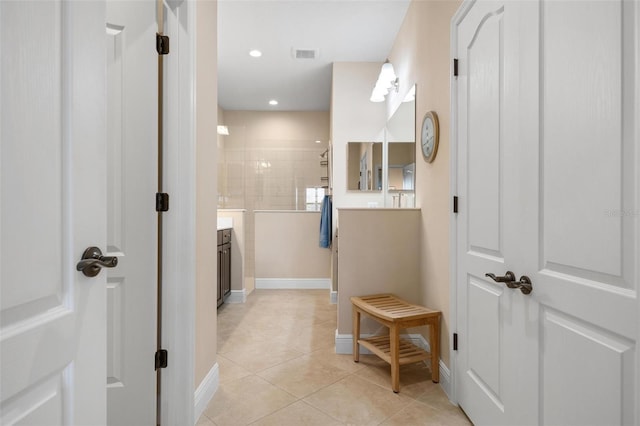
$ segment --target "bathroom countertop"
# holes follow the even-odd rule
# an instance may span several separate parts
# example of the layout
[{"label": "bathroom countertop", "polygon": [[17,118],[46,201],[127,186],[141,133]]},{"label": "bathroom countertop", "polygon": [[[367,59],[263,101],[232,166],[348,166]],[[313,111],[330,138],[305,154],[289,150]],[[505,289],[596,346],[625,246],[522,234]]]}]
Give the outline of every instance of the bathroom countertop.
[{"label": "bathroom countertop", "polygon": [[232,229],[233,227],[233,219],[229,217],[218,217],[217,220],[217,230]]}]

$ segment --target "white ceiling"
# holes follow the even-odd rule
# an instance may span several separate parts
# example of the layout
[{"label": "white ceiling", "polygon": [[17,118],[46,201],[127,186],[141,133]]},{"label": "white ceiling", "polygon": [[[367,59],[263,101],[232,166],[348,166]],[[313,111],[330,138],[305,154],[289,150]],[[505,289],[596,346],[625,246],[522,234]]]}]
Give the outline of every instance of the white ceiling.
[{"label": "white ceiling", "polygon": [[[219,0],[218,5],[218,68],[219,105],[226,110],[278,110],[282,111],[329,110],[331,82],[331,63],[336,62],[383,62],[389,53],[406,13],[410,0]],[[291,49],[319,49],[318,59],[294,59]],[[248,53],[251,49],[258,49],[264,54],[259,58],[251,58]],[[275,107],[268,104],[269,99],[277,99],[279,104]]]}]

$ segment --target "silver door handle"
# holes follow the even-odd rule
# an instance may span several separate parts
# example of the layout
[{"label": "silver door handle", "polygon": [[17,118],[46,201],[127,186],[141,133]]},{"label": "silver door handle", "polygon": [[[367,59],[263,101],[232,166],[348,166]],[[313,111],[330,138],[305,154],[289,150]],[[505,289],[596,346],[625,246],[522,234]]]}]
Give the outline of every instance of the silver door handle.
[{"label": "silver door handle", "polygon": [[88,277],[94,277],[99,273],[102,267],[112,268],[118,265],[118,259],[114,256],[103,256],[101,250],[97,247],[88,247],[82,255],[82,260],[79,261],[76,266],[77,271],[82,271],[83,274]]}]

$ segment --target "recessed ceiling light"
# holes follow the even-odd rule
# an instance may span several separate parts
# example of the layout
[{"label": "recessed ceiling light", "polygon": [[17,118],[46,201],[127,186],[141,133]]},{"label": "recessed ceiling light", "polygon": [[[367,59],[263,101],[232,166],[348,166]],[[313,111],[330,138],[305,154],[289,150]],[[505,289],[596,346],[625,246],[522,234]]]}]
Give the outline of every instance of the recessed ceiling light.
[{"label": "recessed ceiling light", "polygon": [[273,99],[269,101],[269,105],[276,106],[274,105],[278,105],[278,101],[274,99]]},{"label": "recessed ceiling light", "polygon": [[258,50],[254,49],[248,52],[250,56],[255,58],[260,57],[262,56],[262,52]]}]

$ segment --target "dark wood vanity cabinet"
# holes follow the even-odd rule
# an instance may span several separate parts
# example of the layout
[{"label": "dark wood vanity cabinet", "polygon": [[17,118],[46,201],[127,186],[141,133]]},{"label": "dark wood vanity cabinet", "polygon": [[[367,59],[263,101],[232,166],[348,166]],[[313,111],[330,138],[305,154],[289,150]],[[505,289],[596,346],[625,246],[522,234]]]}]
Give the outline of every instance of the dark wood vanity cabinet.
[{"label": "dark wood vanity cabinet", "polygon": [[225,298],[230,294],[231,290],[231,229],[217,230],[217,233],[217,285],[217,306],[219,306],[223,303]]}]

